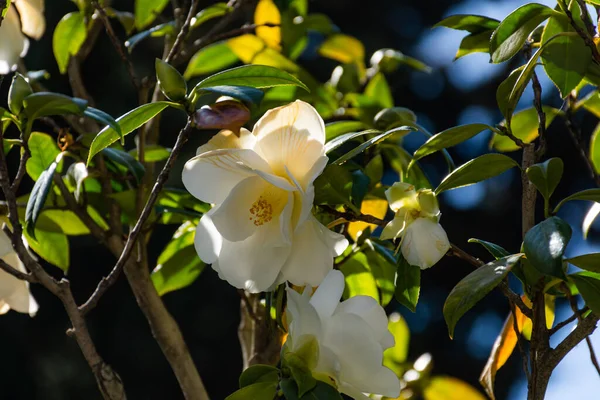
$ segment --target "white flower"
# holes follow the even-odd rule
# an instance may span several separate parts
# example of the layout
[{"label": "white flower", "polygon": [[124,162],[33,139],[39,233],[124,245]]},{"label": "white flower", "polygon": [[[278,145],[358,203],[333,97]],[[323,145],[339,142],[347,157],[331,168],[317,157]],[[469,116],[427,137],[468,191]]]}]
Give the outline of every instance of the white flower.
[{"label": "white flower", "polygon": [[422,269],[426,269],[437,263],[451,247],[446,233],[439,223],[441,215],[435,195],[431,190],[423,189],[416,191],[413,185],[402,182],[397,182],[385,192],[391,209],[396,213],[394,219],[385,226],[381,235],[381,239],[395,239],[399,237],[402,239],[401,246],[402,254],[409,264],[418,266]]},{"label": "white flower", "polygon": [[[32,296],[29,290],[29,283],[15,277],[0,269],[0,314],[4,314],[11,309],[21,313],[27,313],[31,316],[35,315],[38,309],[38,304]],[[4,231],[0,230],[0,258],[14,268],[22,272],[26,272],[25,267],[12,248],[9,238]]]},{"label": "white flower", "polygon": [[20,58],[24,57],[28,51],[29,41],[25,35],[38,40],[43,34],[45,30],[45,21],[43,13],[44,9],[44,0],[13,0],[3,21],[0,27],[0,74],[7,74],[14,70]]},{"label": "white flower", "polygon": [[342,253],[349,243],[344,237],[327,229],[311,213],[314,196],[313,182],[325,167],[328,159],[324,152],[325,130],[323,121],[315,109],[305,102],[297,101],[288,105],[268,111],[256,124],[252,132],[242,128],[238,135],[226,130],[220,132],[197,150],[197,155],[186,163],[183,173],[183,183],[193,196],[217,205],[202,217],[196,231],[195,246],[200,258],[214,268],[220,276],[234,286],[254,292],[264,291],[287,280],[296,285],[318,285],[333,266],[333,258]]},{"label": "white flower", "polygon": [[[345,301],[339,302],[345,286],[343,273],[333,269],[325,278],[312,297],[310,287],[305,288],[303,295],[287,287],[287,319],[289,323],[288,336],[283,349],[284,359],[287,352],[306,355],[307,343],[312,343],[316,351],[309,358],[307,366],[311,371],[314,377],[336,386],[339,391],[355,399],[369,399],[364,393],[376,394],[394,398],[398,397],[400,392],[400,383],[396,374],[383,365],[383,351],[394,346],[394,338],[387,328],[388,320],[382,307],[371,296],[355,296]],[[318,351],[314,345],[315,340],[318,345]]]}]

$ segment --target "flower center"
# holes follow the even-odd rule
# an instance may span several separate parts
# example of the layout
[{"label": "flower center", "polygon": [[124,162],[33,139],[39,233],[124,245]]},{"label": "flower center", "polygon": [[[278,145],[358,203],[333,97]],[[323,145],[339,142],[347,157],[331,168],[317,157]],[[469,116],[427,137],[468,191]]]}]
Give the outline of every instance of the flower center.
[{"label": "flower center", "polygon": [[260,226],[266,223],[271,221],[273,216],[273,206],[261,195],[252,205],[249,211],[250,215],[249,220],[251,220],[255,226]]}]

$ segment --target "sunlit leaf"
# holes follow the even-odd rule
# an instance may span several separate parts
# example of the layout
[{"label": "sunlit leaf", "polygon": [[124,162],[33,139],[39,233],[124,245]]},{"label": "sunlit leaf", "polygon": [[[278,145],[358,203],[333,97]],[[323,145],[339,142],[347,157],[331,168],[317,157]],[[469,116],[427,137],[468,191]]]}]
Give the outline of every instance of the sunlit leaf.
[{"label": "sunlit leaf", "polygon": [[198,27],[207,21],[212,19],[226,15],[233,11],[233,7],[224,2],[219,2],[212,5],[204,9],[197,13],[195,17],[192,18],[191,23],[191,28],[194,29]]},{"label": "sunlit leaf", "polygon": [[275,367],[268,365],[256,364],[258,365],[253,365],[243,371],[239,378],[239,387],[242,388],[249,386],[256,383],[267,382],[278,382],[279,378],[279,370]]},{"label": "sunlit leaf", "polygon": [[26,167],[27,172],[33,180],[38,180],[39,176],[55,161],[60,152],[55,139],[47,134],[39,132],[33,132],[30,136],[28,143],[31,155],[31,157],[27,160]]},{"label": "sunlit leaf", "polygon": [[485,400],[485,397],[478,391],[470,385],[465,382],[453,377],[443,376],[434,376],[429,382],[423,392],[424,400]]},{"label": "sunlit leaf", "polygon": [[163,10],[169,2],[169,0],[135,0],[135,24],[138,29],[142,29],[152,23],[156,18]]},{"label": "sunlit leaf", "polygon": [[388,329],[392,334],[395,342],[394,346],[384,351],[384,356],[383,365],[389,368],[399,376],[401,376],[404,371],[401,365],[406,361],[409,352],[410,332],[406,322],[399,313],[395,312],[389,316]]},{"label": "sunlit leaf", "polygon": [[570,226],[564,221],[557,217],[551,217],[536,225],[528,231],[524,238],[523,248],[528,260],[535,269],[544,274],[559,278],[564,278],[564,272],[562,268],[562,257],[572,234]]},{"label": "sunlit leaf", "polygon": [[[367,199],[363,200],[360,209],[362,214],[372,215],[378,218],[383,219],[387,212],[388,208],[388,204],[387,200],[374,198],[375,199]],[[348,226],[348,233],[355,241],[365,229],[370,227],[372,231],[378,226],[374,224],[369,224],[365,222],[359,221],[351,222]]]},{"label": "sunlit leaf", "polygon": [[408,133],[415,130],[415,128],[408,126],[402,126],[404,127],[395,128],[371,138],[332,162],[332,164],[340,165],[346,162],[367,149],[382,142],[387,138],[392,135],[398,133]]},{"label": "sunlit leaf", "polygon": [[481,132],[488,129],[492,129],[489,125],[476,123],[453,127],[443,131],[431,137],[421,146],[416,150],[413,156],[415,161],[443,149],[452,147],[469,139]]},{"label": "sunlit leaf", "polygon": [[[590,139],[589,157],[592,164],[596,173],[600,173],[600,122],[594,130]],[[600,110],[600,103],[599,108]]]},{"label": "sunlit leaf", "polygon": [[337,122],[332,122],[325,125],[326,133],[326,142],[329,142],[333,139],[344,134],[352,132],[358,132],[366,130],[367,126],[363,123],[359,121],[335,121]]},{"label": "sunlit leaf", "polygon": [[600,203],[594,203],[587,212],[585,217],[582,222],[582,229],[583,239],[587,239],[588,234],[591,227],[598,215],[600,215]]},{"label": "sunlit leaf", "polygon": [[492,30],[488,30],[482,32],[470,34],[463,38],[460,44],[456,54],[454,60],[458,59],[469,54],[482,52],[485,53],[489,53],[489,48],[490,38],[494,31]]},{"label": "sunlit leaf", "polygon": [[403,256],[399,253],[397,265],[397,272],[395,284],[396,288],[395,293],[395,297],[398,302],[406,307],[413,312],[415,312],[419,298],[421,281],[421,271],[419,266],[410,265]]},{"label": "sunlit leaf", "polygon": [[377,73],[368,83],[365,89],[364,94],[372,99],[382,107],[385,108],[389,108],[394,106],[394,102],[391,91],[385,77],[382,73]]},{"label": "sunlit leaf", "polygon": [[[511,123],[511,129],[514,136],[520,139],[525,143],[531,143],[539,136],[538,129],[539,125],[537,112],[535,108],[528,108],[513,115]],[[490,147],[501,152],[509,152],[522,149],[512,139],[507,136],[495,133],[490,142]],[[561,110],[547,106],[543,106],[542,108],[546,116],[546,128],[548,128],[556,116],[561,114]],[[506,121],[502,121],[502,125],[506,125]]]},{"label": "sunlit leaf", "polygon": [[565,261],[574,265],[580,268],[593,272],[600,273],[600,253],[592,253],[570,258],[565,260]]},{"label": "sunlit leaf", "polygon": [[256,35],[260,38],[270,47],[276,50],[281,50],[281,27],[277,26],[275,27],[259,26],[267,24],[281,25],[281,15],[273,0],[259,0],[255,10],[254,18],[254,22],[257,26],[256,31]]},{"label": "sunlit leaf", "polygon": [[357,253],[343,263],[341,265],[339,269],[344,275],[346,284],[343,298],[346,299],[359,295],[364,295],[372,297],[379,302],[380,298],[376,282],[370,268],[367,257],[364,253]]},{"label": "sunlit leaf", "polygon": [[357,38],[343,34],[335,34],[330,36],[329,36],[319,49],[319,52],[322,56],[333,59],[342,63],[364,63],[365,53],[363,44]]},{"label": "sunlit leaf", "polygon": [[559,158],[551,158],[542,163],[534,164],[525,171],[529,179],[536,187],[545,199],[549,199],[559,183],[563,173],[564,166],[563,161]]},{"label": "sunlit leaf", "polygon": [[185,79],[189,79],[196,76],[211,74],[229,67],[239,61],[237,56],[226,42],[219,42],[203,48],[196,53],[189,62],[186,68],[184,75]]},{"label": "sunlit leaf", "polygon": [[561,207],[568,201],[579,200],[593,201],[599,203],[600,203],[600,189],[595,188],[593,189],[589,189],[577,192],[567,197],[560,202],[554,209],[553,213],[556,214]]},{"label": "sunlit leaf", "polygon": [[435,24],[434,27],[445,27],[457,30],[467,31],[474,34],[496,29],[500,23],[498,20],[483,16],[478,15],[456,14],[457,15],[452,15]]},{"label": "sunlit leaf", "polygon": [[277,382],[260,382],[245,387],[228,396],[225,400],[246,400],[250,399],[263,400],[272,400],[277,392]]},{"label": "sunlit leaf", "polygon": [[587,305],[597,316],[600,315],[600,274],[596,277],[591,275],[590,273],[576,273],[574,274],[570,274],[568,278],[574,283]]},{"label": "sunlit leaf", "polygon": [[80,12],[73,12],[65,15],[59,22],[54,30],[53,39],[53,52],[59,68],[60,73],[66,73],[70,57],[76,55],[85,41],[87,34],[86,22],[85,15]]},{"label": "sunlit leaf", "polygon": [[278,86],[298,86],[308,91],[308,88],[299,79],[288,73],[277,68],[264,65],[246,65],[221,72],[213,75],[205,79],[196,85],[195,90],[213,86],[247,86],[257,88],[266,88]]},{"label": "sunlit leaf", "polygon": [[57,231],[53,232],[40,230],[36,228],[34,231],[34,235],[30,235],[25,229],[24,234],[27,240],[30,249],[43,259],[53,265],[59,268],[64,272],[67,273],[70,265],[70,259],[69,242],[67,237],[64,233]]}]

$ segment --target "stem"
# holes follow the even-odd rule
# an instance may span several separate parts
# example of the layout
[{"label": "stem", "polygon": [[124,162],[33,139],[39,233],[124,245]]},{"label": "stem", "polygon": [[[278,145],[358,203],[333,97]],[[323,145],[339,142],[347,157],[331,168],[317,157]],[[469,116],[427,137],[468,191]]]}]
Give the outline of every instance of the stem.
[{"label": "stem", "polygon": [[281,348],[281,342],[278,329],[268,315],[269,311],[260,302],[260,294],[252,294],[241,290],[241,319],[238,331],[238,335],[242,350],[243,362],[243,368],[245,369],[253,365],[260,364],[276,365],[279,359],[279,355]]}]

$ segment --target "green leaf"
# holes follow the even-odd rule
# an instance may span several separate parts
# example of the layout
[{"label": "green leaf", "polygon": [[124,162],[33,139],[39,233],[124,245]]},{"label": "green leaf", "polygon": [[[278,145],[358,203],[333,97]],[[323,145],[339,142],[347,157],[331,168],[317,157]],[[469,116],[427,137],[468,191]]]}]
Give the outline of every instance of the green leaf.
[{"label": "green leaf", "polygon": [[175,21],[170,22],[166,23],[155,26],[147,30],[141,32],[127,39],[124,44],[127,48],[130,54],[133,51],[134,47],[138,45],[141,41],[149,37],[161,37],[167,35],[175,35]]},{"label": "green leaf", "polygon": [[361,252],[355,254],[340,266],[340,271],[345,275],[345,286],[343,298],[346,299],[359,295],[371,296],[380,303],[380,298],[377,283],[374,277],[366,255]]},{"label": "green leaf", "polygon": [[392,334],[395,342],[394,346],[385,350],[384,355],[383,365],[389,368],[399,376],[403,376],[404,370],[402,365],[407,359],[409,351],[410,331],[406,322],[399,313],[395,312],[389,316],[388,329]]},{"label": "green leaf", "polygon": [[[585,75],[589,65],[592,60],[591,51],[580,36],[576,34],[572,36],[563,36],[556,39],[545,49],[542,57],[544,69],[549,77],[560,91],[562,97],[565,98],[573,89],[577,87]],[[576,33],[568,18],[563,14],[558,14],[551,17],[545,27],[541,39],[542,43],[557,34],[563,32],[571,32]],[[571,1],[570,11],[576,19],[580,14],[580,9],[577,1]]]},{"label": "green leaf", "polygon": [[434,27],[445,27],[457,30],[467,31],[474,34],[496,29],[500,23],[498,20],[479,15],[457,14],[446,18],[434,25]]},{"label": "green leaf", "polygon": [[134,9],[135,13],[135,24],[138,30],[144,28],[152,23],[156,18],[163,10],[169,2],[169,0],[135,0],[135,5]]},{"label": "green leaf", "polygon": [[187,85],[182,75],[172,66],[166,62],[156,57],[155,62],[157,81],[163,94],[170,100],[178,102],[184,99],[187,93]]},{"label": "green leaf", "polygon": [[[158,162],[166,160],[171,154],[171,149],[158,145],[146,145],[144,149],[144,162]],[[128,154],[138,160],[138,153],[137,149],[133,149],[128,152]]]},{"label": "green leaf", "polygon": [[46,231],[36,228],[34,229],[34,235],[30,235],[25,229],[24,234],[30,248],[32,250],[43,259],[53,265],[59,268],[65,273],[67,273],[70,265],[70,259],[69,242],[67,236],[61,232],[59,227],[57,231]]},{"label": "green leaf", "polygon": [[279,370],[275,367],[268,365],[256,364],[258,365],[253,365],[243,371],[239,378],[239,384],[240,388],[245,388],[243,387],[249,386],[255,383],[268,382],[273,382],[277,383],[279,379]]},{"label": "green leaf", "polygon": [[328,165],[321,175],[314,181],[315,195],[314,204],[322,204],[337,205],[342,204],[346,205],[355,211],[359,211],[350,200],[352,187],[352,175],[346,168],[335,165]]},{"label": "green leaf", "polygon": [[243,388],[228,396],[225,400],[247,400],[251,399],[256,400],[273,400],[277,392],[277,382],[259,382]]},{"label": "green leaf", "polygon": [[485,124],[474,123],[476,124],[462,125],[447,129],[431,137],[421,146],[416,150],[413,156],[414,162],[426,156],[446,148],[454,146],[473,137],[482,131],[493,128]]},{"label": "green leaf", "polygon": [[[511,128],[514,136],[520,139],[525,143],[532,143],[539,135],[538,129],[539,123],[537,112],[535,108],[528,108],[517,113],[512,117]],[[490,147],[501,152],[509,152],[522,149],[512,139],[507,136],[495,133],[490,142]],[[547,106],[543,106],[542,108],[546,116],[546,129],[550,126],[556,116],[563,113],[558,109]],[[502,125],[506,126],[506,121],[502,121]]]},{"label": "green leaf", "polygon": [[346,133],[344,134],[337,135],[332,139],[328,141],[325,145],[325,154],[327,154],[349,141],[364,135],[373,134],[379,134],[380,131],[373,129],[369,129],[363,131]]},{"label": "green leaf", "polygon": [[600,123],[599,123],[592,134],[590,141],[589,157],[592,164],[596,173],[600,173]]},{"label": "green leaf", "polygon": [[581,273],[569,274],[569,278],[575,285],[583,298],[586,304],[597,316],[600,315],[600,280],[586,274]]},{"label": "green leaf", "polygon": [[393,107],[384,109],[377,113],[373,119],[373,123],[376,128],[382,130],[388,130],[402,125],[415,126],[416,128],[417,119],[416,114],[410,109],[403,107]]},{"label": "green leaf", "polygon": [[81,115],[87,107],[87,101],[78,98],[74,98],[57,93],[45,92],[38,92],[30,95],[25,98],[23,103],[24,105],[25,112],[31,121],[38,118],[45,116],[69,114],[74,114]]},{"label": "green leaf", "polygon": [[497,260],[501,258],[506,257],[510,255],[510,253],[500,246],[496,244],[478,239],[472,238],[467,241],[470,243],[477,243],[481,245]]},{"label": "green leaf", "polygon": [[419,267],[410,265],[400,253],[398,258],[396,279],[395,284],[395,297],[398,302],[406,307],[414,313],[418,302],[420,291],[420,283],[421,271]]},{"label": "green leaf", "polygon": [[203,270],[205,265],[200,259],[197,254],[194,247],[195,224],[190,222],[186,222],[178,228],[170,241],[159,256],[157,262],[157,266],[152,272],[151,279],[155,288],[160,296],[173,291],[181,289],[188,286],[196,280]]},{"label": "green leaf", "polygon": [[32,190],[27,203],[25,220],[26,224],[26,229],[29,235],[35,238],[34,228],[38,218],[42,210],[47,197],[53,183],[53,176],[60,161],[58,158],[56,161],[52,162],[48,168],[41,173]]},{"label": "green leaf", "polygon": [[520,51],[530,33],[539,25],[549,17],[559,13],[546,6],[535,3],[529,3],[520,7],[515,10],[504,19],[496,29],[490,40],[490,46],[491,62],[500,63],[508,60]]},{"label": "green leaf", "polygon": [[3,8],[1,9],[0,10],[0,16],[3,18],[5,18],[9,8],[11,4],[11,0],[7,0]]},{"label": "green leaf", "polygon": [[11,85],[9,89],[8,98],[8,106],[12,113],[17,114],[21,112],[23,106],[23,102],[24,98],[33,93],[32,89],[28,82],[24,76],[17,72],[13,77]]},{"label": "green leaf", "polygon": [[583,240],[587,239],[588,234],[591,227],[598,215],[600,215],[600,203],[594,203],[589,209],[586,214],[583,220],[582,225],[582,230]]},{"label": "green leaf", "polygon": [[52,43],[54,55],[58,65],[61,75],[66,73],[70,57],[76,55],[85,41],[87,36],[87,31],[85,15],[81,12],[72,12],[65,15],[58,23],[54,31]]},{"label": "green leaf", "polygon": [[194,55],[189,62],[184,73],[184,78],[189,80],[194,77],[214,73],[229,67],[239,61],[238,57],[225,42],[219,42],[203,48],[196,53]]},{"label": "green leaf", "polygon": [[391,168],[400,174],[400,181],[410,183],[418,189],[424,188],[428,190],[432,188],[431,184],[421,168],[418,162],[414,163],[409,170],[408,165],[412,160],[412,156],[400,146],[385,143],[380,145],[380,147]]},{"label": "green leaf", "polygon": [[551,217],[536,225],[527,232],[524,238],[523,248],[528,260],[531,265],[541,273],[562,279],[564,279],[563,263],[562,257],[572,234],[571,227],[564,221],[557,217]]},{"label": "green leaf", "polygon": [[551,158],[542,163],[534,164],[525,171],[529,179],[536,187],[545,199],[548,200],[556,188],[563,174],[564,166],[563,161],[559,158]]},{"label": "green leaf", "polygon": [[372,243],[376,251],[365,251],[371,271],[378,287],[381,299],[380,304],[385,307],[390,302],[394,296],[395,288],[396,263],[396,259],[393,255],[386,252],[384,247],[376,243]]},{"label": "green leaf", "polygon": [[509,126],[512,118],[512,116],[518,101],[518,97],[516,102],[510,102],[510,96],[518,80],[526,66],[525,64],[511,71],[509,75],[498,87],[496,93],[496,100],[502,114],[508,122],[507,126]]},{"label": "green leaf", "polygon": [[332,122],[325,125],[326,135],[326,142],[329,142],[335,138],[344,134],[352,132],[356,132],[361,131],[367,129],[367,126],[363,123],[359,121],[335,121],[337,122]]},{"label": "green leaf", "polygon": [[111,128],[112,129],[117,132],[121,139],[121,144],[124,144],[124,137],[121,129],[119,124],[115,121],[113,117],[103,111],[96,109],[92,107],[88,107],[83,111],[83,115],[84,115]]},{"label": "green leaf", "polygon": [[258,105],[262,100],[264,96],[264,92],[262,90],[251,87],[239,86],[228,86],[225,85],[221,86],[216,86],[199,89],[198,92],[209,92],[231,97],[242,101],[248,104]]},{"label": "green leaf", "polygon": [[266,88],[280,86],[297,86],[302,88],[309,92],[308,87],[297,78],[290,74],[284,71],[274,67],[263,65],[245,65],[220,72],[209,77],[197,84],[194,90],[215,86],[247,86],[257,88]]},{"label": "green leaf", "polygon": [[[298,395],[301,399],[304,395],[304,394],[314,388],[317,382],[307,364],[306,359],[295,353],[288,352],[283,355],[282,365],[290,371],[292,377],[296,383],[298,390]],[[307,350],[309,351],[319,349],[315,336],[309,335],[312,339],[307,342],[308,346]],[[313,356],[318,353],[312,352]],[[316,366],[316,359],[314,365]]]},{"label": "green leaf", "polygon": [[578,267],[592,272],[600,273],[600,253],[591,253],[567,259],[565,261]]},{"label": "green leaf", "polygon": [[31,178],[35,181],[54,162],[60,153],[60,149],[58,147],[54,138],[47,134],[39,132],[33,132],[30,136],[28,143],[31,155],[26,164],[26,170]]},{"label": "green leaf", "polygon": [[581,106],[593,114],[600,119],[600,92],[597,91],[599,90],[595,90],[590,93],[584,98],[577,103],[577,109]]},{"label": "green leaf", "polygon": [[123,151],[108,147],[104,149],[103,148],[102,152],[107,158],[115,163],[119,164],[123,166],[132,173],[138,184],[141,182],[145,173],[145,169],[143,165],[133,157],[127,153]]},{"label": "green leaf", "polygon": [[191,23],[191,29],[195,29],[208,20],[226,15],[233,11],[233,7],[229,6],[224,2],[220,2],[212,5],[204,9],[197,13],[195,17],[192,18]]},{"label": "green leaf", "polygon": [[326,39],[319,48],[319,52],[322,56],[336,60],[342,63],[364,63],[365,52],[363,44],[357,38],[343,34],[333,34]]},{"label": "green leaf", "polygon": [[390,88],[385,77],[382,73],[377,73],[371,79],[367,85],[365,89],[364,94],[370,98],[374,101],[380,106],[384,108],[390,108],[394,106],[394,102]]},{"label": "green leaf", "polygon": [[70,236],[88,235],[90,232],[87,227],[74,212],[69,210],[49,209],[44,209],[37,220],[36,227],[46,231],[52,231],[54,227],[58,228],[60,232]]},{"label": "green leaf", "polygon": [[[118,118],[117,121],[124,136],[134,131],[161,112],[168,106],[176,106],[176,103],[161,101],[142,105]],[[87,162],[88,166],[93,157],[99,152],[119,140],[119,133],[109,126],[104,127],[94,139],[91,145]]]},{"label": "green leaf", "polygon": [[[339,165],[343,164],[357,155],[363,152],[369,148],[382,142],[387,138],[393,134],[400,133],[407,133],[411,131],[415,131],[416,129],[412,127],[408,126],[403,126],[401,127],[392,129],[386,132],[382,133],[367,140],[358,146],[332,162],[332,164]],[[342,139],[339,137],[335,139]],[[328,149],[326,146],[326,152]]]},{"label": "green leaf", "polygon": [[509,157],[499,154],[490,153],[481,156],[467,162],[457,168],[444,178],[444,179],[435,190],[435,194],[438,195],[444,191],[470,185],[490,178],[499,175],[509,169],[514,167],[518,167],[518,163]]},{"label": "green leaf", "polygon": [[298,388],[293,379],[283,379],[280,384],[286,400],[342,400],[341,394],[332,386],[318,379],[314,388],[301,397],[298,396]]},{"label": "green leaf", "polygon": [[571,195],[562,200],[554,209],[553,213],[556,214],[560,208],[565,203],[569,201],[578,200],[583,200],[592,201],[600,203],[600,189],[595,188],[593,189],[589,189],[578,192]]},{"label": "green leaf", "polygon": [[452,290],[445,302],[443,309],[443,313],[449,330],[449,334],[452,339],[456,324],[462,316],[478,302],[482,299],[505,278],[508,273],[524,254],[516,254],[504,257],[481,266],[461,280]]},{"label": "green leaf", "polygon": [[460,44],[456,54],[454,60],[458,60],[460,58],[469,54],[482,52],[487,54],[489,51],[489,46],[490,38],[494,31],[492,30],[489,30],[477,33],[470,34],[463,38]]}]

